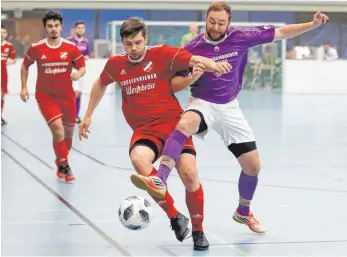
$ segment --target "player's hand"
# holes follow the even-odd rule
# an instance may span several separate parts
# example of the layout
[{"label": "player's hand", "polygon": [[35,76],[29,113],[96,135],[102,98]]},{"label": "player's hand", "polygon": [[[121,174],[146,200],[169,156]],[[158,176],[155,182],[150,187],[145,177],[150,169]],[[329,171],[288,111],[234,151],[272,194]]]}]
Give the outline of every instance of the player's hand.
[{"label": "player's hand", "polygon": [[8,58],[10,59],[7,59],[6,65],[10,65],[15,63],[17,61],[13,59]]},{"label": "player's hand", "polygon": [[27,101],[29,98],[29,94],[27,89],[22,89],[20,93],[20,97],[23,102],[27,102]]},{"label": "player's hand", "polygon": [[91,118],[89,117],[84,117],[84,118],[80,124],[79,127],[79,139],[82,140],[82,138],[88,139],[88,134],[90,133],[89,128],[91,124]]},{"label": "player's hand", "polygon": [[223,62],[218,62],[212,67],[214,72],[216,76],[220,76],[227,73],[231,71],[232,67],[227,61],[221,61]]},{"label": "player's hand", "polygon": [[313,22],[315,26],[320,26],[322,24],[326,24],[327,20],[329,20],[329,17],[326,15],[321,11],[320,11],[316,13],[315,13],[313,18]]},{"label": "player's hand", "polygon": [[193,82],[197,81],[201,76],[204,72],[204,71],[206,68],[206,66],[201,63],[198,63],[193,66],[192,74],[192,78]]},{"label": "player's hand", "polygon": [[76,81],[80,79],[81,78],[81,74],[77,71],[73,72],[72,72],[70,76],[71,80]]}]

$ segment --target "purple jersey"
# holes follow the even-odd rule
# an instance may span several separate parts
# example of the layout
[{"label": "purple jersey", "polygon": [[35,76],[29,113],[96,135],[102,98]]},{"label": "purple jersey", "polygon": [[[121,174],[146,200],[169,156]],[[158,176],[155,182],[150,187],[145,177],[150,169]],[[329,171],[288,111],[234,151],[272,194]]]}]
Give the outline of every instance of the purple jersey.
[{"label": "purple jersey", "polygon": [[83,38],[80,39],[75,37],[68,37],[67,40],[68,40],[76,44],[76,45],[79,49],[83,55],[84,56],[88,56],[89,54],[89,43],[88,39],[83,37]]},{"label": "purple jersey", "polygon": [[247,62],[248,48],[260,44],[272,42],[274,38],[275,30],[274,26],[267,25],[269,26],[262,26],[243,28],[232,27],[228,30],[224,39],[217,42],[206,40],[203,33],[196,37],[185,45],[184,48],[191,52],[194,55],[198,55],[210,58],[216,62],[227,61],[232,65],[232,71],[217,78],[213,73],[209,72],[204,73],[191,87],[192,96],[214,103],[220,104],[224,104],[229,102],[236,98],[242,87],[243,77],[244,70]]}]

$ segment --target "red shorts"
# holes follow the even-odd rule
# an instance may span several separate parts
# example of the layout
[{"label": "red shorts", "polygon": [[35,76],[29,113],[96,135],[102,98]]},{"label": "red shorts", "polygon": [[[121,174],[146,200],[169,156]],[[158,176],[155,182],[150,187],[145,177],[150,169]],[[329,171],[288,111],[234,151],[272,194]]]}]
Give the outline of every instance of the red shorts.
[{"label": "red shorts", "polygon": [[[170,122],[149,127],[140,127],[134,131],[130,143],[129,154],[133,148],[137,145],[137,143],[141,145],[145,145],[151,148],[155,153],[155,158],[154,162],[158,159],[162,152],[165,143],[168,137],[170,136],[178,122],[178,120],[173,121],[175,122]],[[187,140],[183,148],[182,153],[190,153],[195,155],[196,153],[192,137],[187,139]]]},{"label": "red shorts", "polygon": [[62,117],[63,124],[70,126],[75,126],[76,120],[76,108],[74,99],[65,99],[54,97],[44,93],[36,92],[36,99],[41,112],[43,116],[47,122],[49,124]]}]

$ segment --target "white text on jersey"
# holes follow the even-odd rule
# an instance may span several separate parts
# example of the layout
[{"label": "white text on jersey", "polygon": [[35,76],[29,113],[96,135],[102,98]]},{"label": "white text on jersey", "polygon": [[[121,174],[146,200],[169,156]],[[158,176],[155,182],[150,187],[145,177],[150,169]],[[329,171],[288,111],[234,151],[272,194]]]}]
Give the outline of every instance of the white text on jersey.
[{"label": "white text on jersey", "polygon": [[150,90],[155,88],[155,83],[149,83],[144,85],[144,84],[132,87],[133,86],[128,86],[126,87],[126,91],[127,95],[137,94],[141,92]]},{"label": "white text on jersey", "polygon": [[156,79],[157,78],[157,74],[155,73],[151,74],[150,74],[142,76],[137,77],[122,81],[120,81],[120,86],[124,86],[133,84],[134,83],[141,82],[152,79]]}]

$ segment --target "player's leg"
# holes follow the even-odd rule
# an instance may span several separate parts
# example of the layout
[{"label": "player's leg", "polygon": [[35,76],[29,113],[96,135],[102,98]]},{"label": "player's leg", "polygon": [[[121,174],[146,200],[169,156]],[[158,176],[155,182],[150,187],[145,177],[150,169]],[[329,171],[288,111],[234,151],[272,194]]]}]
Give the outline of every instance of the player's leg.
[{"label": "player's leg", "polygon": [[5,96],[8,92],[7,83],[7,79],[3,78],[1,82],[1,125],[5,125],[7,123],[6,121],[3,117],[3,111],[5,103]]},{"label": "player's leg", "polygon": [[69,153],[72,147],[74,131],[74,126],[65,124],[66,123],[63,123],[64,127],[65,137],[65,141],[68,151]]},{"label": "player's leg", "polygon": [[203,187],[200,183],[198,176],[197,168],[196,163],[196,153],[193,145],[192,138],[189,138],[184,149],[178,160],[176,167],[183,183],[186,189],[186,204],[188,208],[190,215],[192,226],[192,235],[194,243],[194,250],[207,250],[209,247],[209,243],[205,236],[203,231],[204,209],[204,196]]},{"label": "player's leg", "polygon": [[[155,176],[157,173],[156,169],[153,167],[153,163],[157,160],[160,151],[162,147],[162,144],[158,138],[148,135],[143,135],[135,133],[134,134],[131,141],[130,148],[129,152],[131,161],[136,171],[141,175],[145,177],[151,176]],[[175,208],[173,199],[167,190],[167,192],[164,199],[159,199],[152,196],[152,197],[157,203],[166,213],[170,220],[173,231],[174,230],[177,240],[182,241],[185,239],[189,232],[188,224],[189,220]],[[132,176],[132,181],[134,176]]]},{"label": "player's leg", "polygon": [[[76,115],[75,102],[74,100],[66,100],[61,102],[60,103],[60,107],[63,115],[62,118],[64,129],[64,140],[67,148],[68,154],[70,151],[72,146],[75,124]],[[64,177],[66,181],[70,181],[75,180],[75,177],[70,169],[68,174]]]},{"label": "player's leg", "polygon": [[79,117],[80,108],[81,104],[81,88],[83,83],[82,78],[80,80],[76,81],[73,82],[74,89],[75,93],[75,98],[76,104],[75,102],[76,118],[76,123],[80,123],[81,121]]},{"label": "player's leg", "polygon": [[[209,103],[203,100],[194,98],[191,97],[188,103],[186,111],[182,115],[175,129],[165,143],[157,176],[151,178],[153,181],[144,185],[143,189],[155,197],[163,199],[165,197],[166,189],[166,182],[170,172],[175,166],[187,140],[190,136],[189,135],[197,134],[203,138],[207,131],[208,127],[214,123],[214,118]],[[139,183],[145,179],[138,177]]]},{"label": "player's leg", "polygon": [[[55,117],[55,118],[48,121],[48,125],[51,131],[53,139],[53,146],[56,157],[56,161],[55,162],[57,166],[57,177],[61,178],[65,178],[65,176],[69,173],[70,169],[68,161],[68,150],[66,146],[65,139],[63,121],[62,123],[61,115]],[[46,114],[47,116],[47,112],[46,110]]]},{"label": "player's leg", "polygon": [[56,156],[57,174],[58,178],[63,178],[70,172],[70,168],[68,162],[68,152],[65,141],[64,126],[63,127],[62,115],[63,117],[62,111],[58,103],[49,96],[36,92],[36,96],[37,102],[41,112],[47,123],[50,129],[52,134],[53,144],[53,148]]},{"label": "player's leg", "polygon": [[221,115],[222,113],[224,115],[220,117],[220,122],[215,127],[216,131],[220,134],[224,142],[228,147],[228,148],[238,160],[242,169],[240,175],[238,184],[239,194],[239,205],[233,216],[234,220],[240,223],[245,224],[253,231],[257,233],[262,233],[266,232],[250,211],[250,204],[254,196],[258,180],[258,175],[260,171],[260,161],[254,136],[252,131],[242,112],[239,107],[238,101],[236,100],[223,106],[219,106]]}]

